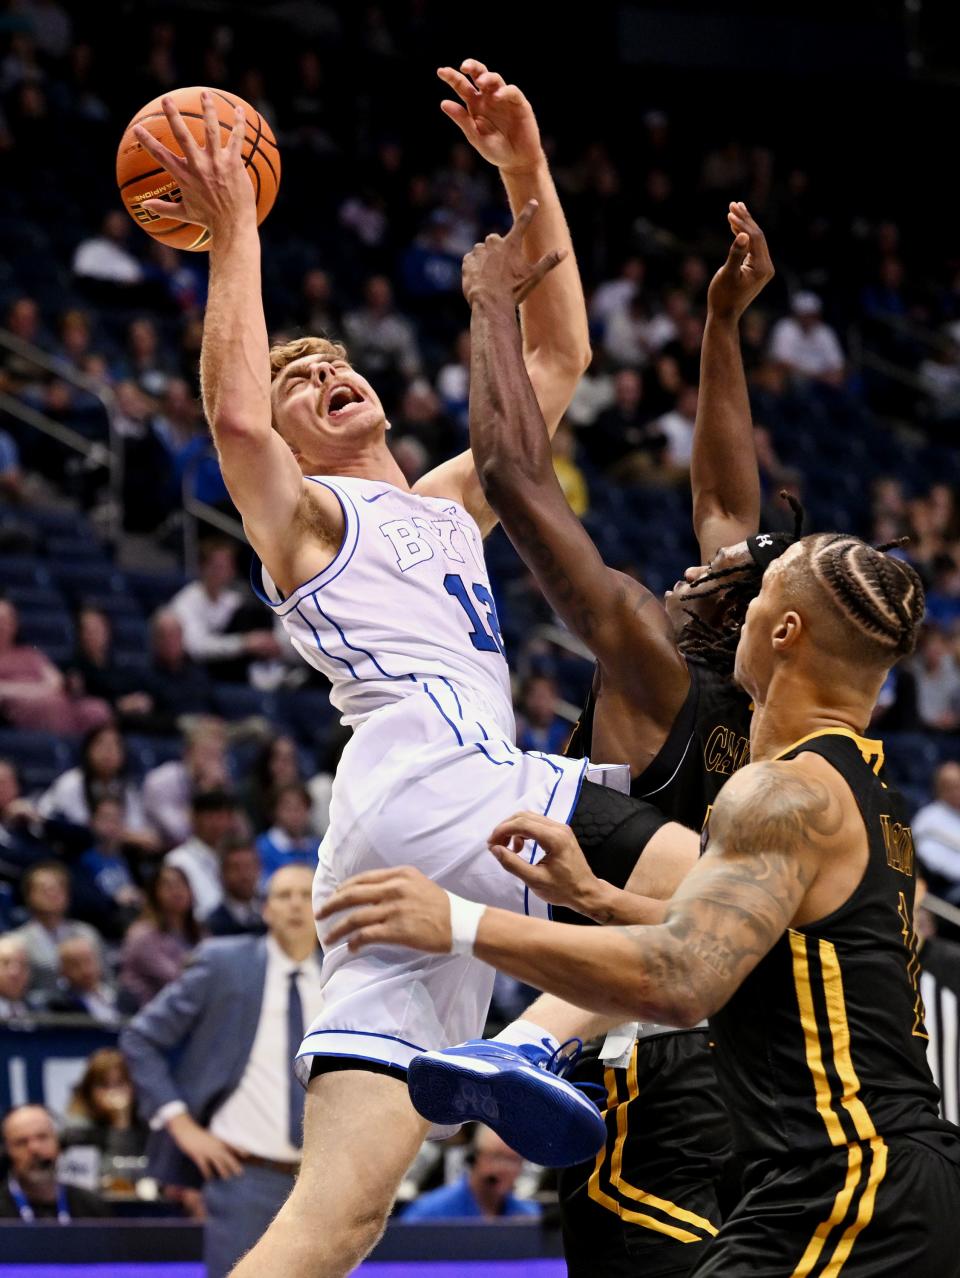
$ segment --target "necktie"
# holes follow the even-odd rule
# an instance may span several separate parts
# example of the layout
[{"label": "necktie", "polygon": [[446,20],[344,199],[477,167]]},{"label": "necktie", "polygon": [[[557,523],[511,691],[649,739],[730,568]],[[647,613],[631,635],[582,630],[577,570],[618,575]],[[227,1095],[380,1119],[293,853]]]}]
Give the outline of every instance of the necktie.
[{"label": "necktie", "polygon": [[293,1073],[293,1063],[302,1043],[304,1031],[302,1002],[297,982],[301,973],[299,968],[290,972],[287,1011],[287,1043],[286,1060],[290,1078],[288,1118],[288,1131],[290,1143],[297,1148],[301,1148],[304,1110],[304,1091]]}]

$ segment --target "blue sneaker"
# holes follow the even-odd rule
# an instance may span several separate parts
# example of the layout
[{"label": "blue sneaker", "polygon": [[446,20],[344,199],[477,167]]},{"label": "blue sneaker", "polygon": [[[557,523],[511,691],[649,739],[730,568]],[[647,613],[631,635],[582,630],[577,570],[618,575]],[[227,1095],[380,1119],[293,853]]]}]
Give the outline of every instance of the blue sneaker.
[{"label": "blue sneaker", "polygon": [[593,1157],[606,1141],[606,1125],[598,1108],[580,1088],[563,1077],[578,1061],[583,1045],[579,1039],[571,1039],[555,1051],[533,1042],[516,1047],[499,1041],[478,1039],[445,1049],[415,1055],[408,1068],[408,1084],[411,1100],[418,1113],[436,1124],[447,1125],[473,1121],[483,1122],[526,1159],[540,1166],[572,1166]]}]

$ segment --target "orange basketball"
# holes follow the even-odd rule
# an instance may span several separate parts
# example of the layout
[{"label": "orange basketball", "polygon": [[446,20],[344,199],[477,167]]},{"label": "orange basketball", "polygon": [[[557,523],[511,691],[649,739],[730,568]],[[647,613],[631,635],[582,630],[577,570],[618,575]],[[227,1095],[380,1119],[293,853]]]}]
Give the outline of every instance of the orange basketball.
[{"label": "orange basketball", "polygon": [[[117,182],[126,208],[137,223],[149,234],[172,247],[195,251],[209,249],[210,232],[206,228],[165,217],[143,208],[143,201],[153,199],[181,199],[175,179],[141,146],[133,133],[133,125],[140,124],[178,156],[182,153],[163,112],[162,98],[158,97],[144,106],[127,127],[119,145],[116,164]],[[273,133],[263,117],[251,106],[235,95],[219,90],[190,87],[174,90],[169,94],[179,109],[187,126],[200,145],[204,145],[205,132],[201,96],[204,91],[213,92],[222,140],[225,144],[233,127],[235,106],[242,105],[246,119],[243,158],[256,194],[258,225],[273,207],[280,181],[280,156]]]}]

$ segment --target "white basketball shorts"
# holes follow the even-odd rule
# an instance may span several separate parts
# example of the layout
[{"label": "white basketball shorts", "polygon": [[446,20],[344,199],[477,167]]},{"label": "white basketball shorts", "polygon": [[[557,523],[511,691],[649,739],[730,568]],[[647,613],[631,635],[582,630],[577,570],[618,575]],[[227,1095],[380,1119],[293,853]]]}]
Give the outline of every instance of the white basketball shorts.
[{"label": "white basketball shorts", "polygon": [[[497,823],[520,810],[537,811],[566,823],[575,807],[588,761],[520,751],[501,732],[486,725],[451,684],[430,679],[423,690],[377,712],[358,728],[343,754],[333,788],[330,827],[320,847],[313,902],[317,910],[336,887],[353,874],[372,869],[411,864],[445,888],[474,901],[545,918],[549,908],[494,860],[486,843]],[[493,969],[475,958],[456,955],[427,955],[402,947],[373,946],[352,954],[342,942],[323,952],[323,1008],[304,1038],[295,1066],[302,1082],[309,1078],[314,1056],[350,1057],[404,1070],[414,1055],[481,1035],[495,979]],[[541,855],[535,843],[523,851],[533,862]]]}]

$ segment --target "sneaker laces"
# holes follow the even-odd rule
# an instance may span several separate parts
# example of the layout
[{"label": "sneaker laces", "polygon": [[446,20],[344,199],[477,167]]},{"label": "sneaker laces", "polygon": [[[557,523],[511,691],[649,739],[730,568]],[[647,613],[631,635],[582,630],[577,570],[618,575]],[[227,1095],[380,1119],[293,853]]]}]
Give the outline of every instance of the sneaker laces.
[{"label": "sneaker laces", "polygon": [[[539,1067],[564,1079],[576,1067],[583,1053],[583,1041],[578,1037],[573,1037],[560,1044],[551,1054],[547,1060],[541,1063]],[[570,1079],[569,1082],[595,1104],[597,1092],[605,1100],[608,1092],[603,1085],[587,1081],[577,1081]]]}]

